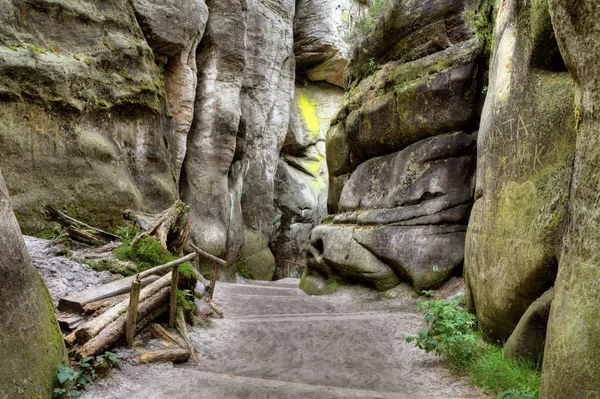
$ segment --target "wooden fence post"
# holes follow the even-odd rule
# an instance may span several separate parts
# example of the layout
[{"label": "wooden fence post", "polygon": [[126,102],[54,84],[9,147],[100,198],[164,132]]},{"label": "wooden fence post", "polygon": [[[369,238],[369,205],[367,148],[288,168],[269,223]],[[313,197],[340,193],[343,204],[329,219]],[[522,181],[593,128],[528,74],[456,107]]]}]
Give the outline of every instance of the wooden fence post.
[{"label": "wooden fence post", "polygon": [[138,275],[138,278],[132,282],[129,303],[127,312],[126,335],[126,345],[130,348],[133,344],[137,321],[139,299],[141,287],[141,282]]},{"label": "wooden fence post", "polygon": [[176,319],[177,295],[177,290],[179,274],[179,266],[177,265],[172,268],[172,277],[170,293],[170,303],[169,320],[168,324],[169,328],[174,328]]}]

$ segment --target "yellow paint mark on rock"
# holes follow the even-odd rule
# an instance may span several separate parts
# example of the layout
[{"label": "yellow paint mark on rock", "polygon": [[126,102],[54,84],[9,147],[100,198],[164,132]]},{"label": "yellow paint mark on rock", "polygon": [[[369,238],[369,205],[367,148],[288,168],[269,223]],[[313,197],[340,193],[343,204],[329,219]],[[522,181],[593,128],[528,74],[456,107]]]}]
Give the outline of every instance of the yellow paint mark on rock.
[{"label": "yellow paint mark on rock", "polygon": [[319,135],[320,127],[320,123],[319,119],[317,115],[317,106],[316,101],[310,98],[303,93],[302,93],[298,101],[298,105],[302,116],[311,136],[312,137],[316,137]]}]

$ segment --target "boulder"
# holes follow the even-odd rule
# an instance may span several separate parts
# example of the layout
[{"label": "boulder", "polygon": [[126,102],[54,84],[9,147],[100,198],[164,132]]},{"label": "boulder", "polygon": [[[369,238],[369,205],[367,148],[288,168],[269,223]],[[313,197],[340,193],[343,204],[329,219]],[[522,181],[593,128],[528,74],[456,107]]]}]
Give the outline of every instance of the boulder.
[{"label": "boulder", "polygon": [[32,263],[28,253],[17,222],[9,202],[8,190],[0,173],[0,251],[0,299],[2,303],[0,310],[0,351],[2,355],[2,364],[0,368],[0,396],[4,398],[18,398],[51,397],[56,379],[57,363],[66,362],[66,351],[61,332],[55,317],[53,304],[49,293],[41,277]]},{"label": "boulder", "polygon": [[576,149],[569,203],[569,227],[565,237],[562,255],[560,259],[546,342],[540,398],[548,399],[572,397],[591,398],[600,397],[600,369],[598,361],[600,357],[600,320],[598,316],[598,299],[600,295],[600,227],[598,223],[600,212],[598,205],[600,178],[598,167],[600,160],[600,115],[598,109],[600,102],[600,85],[597,66],[600,59],[600,3],[592,0],[580,0],[575,7],[571,2],[560,0],[550,0],[550,7],[554,29],[561,52],[576,84],[575,97],[575,119]]},{"label": "boulder", "polygon": [[504,353],[506,357],[518,360],[524,360],[533,365],[540,364],[543,358],[549,315],[554,295],[554,289],[552,287],[539,298],[533,302],[522,317],[504,346]]},{"label": "boulder", "polygon": [[530,305],[554,284],[561,248],[561,241],[566,221],[566,211],[574,149],[573,80],[562,63],[555,40],[547,40],[553,35],[546,0],[538,0],[530,2],[509,1],[498,12],[494,34],[495,47],[490,67],[491,73],[478,138],[478,163],[475,194],[477,199],[473,207],[466,239],[465,260],[466,296],[471,309],[475,311],[483,331],[491,341],[504,341],[509,337]]},{"label": "boulder", "polygon": [[332,269],[344,278],[353,281],[359,281],[367,284],[380,291],[384,291],[394,287],[400,283],[400,279],[389,266],[375,256],[355,239],[355,228],[351,226],[339,226],[321,225],[312,230],[311,237],[311,245],[319,254],[309,261],[312,266],[327,274],[327,270]]},{"label": "boulder", "polygon": [[154,56],[136,19],[131,3],[124,0],[116,0],[97,8],[92,2],[52,1],[43,0],[32,3],[11,0],[2,2],[2,24],[0,32],[0,146],[3,152],[0,161],[15,211],[25,232],[31,234],[53,228],[39,214],[46,204],[51,204],[66,211],[72,216],[102,228],[110,228],[122,224],[122,210],[132,208],[153,212],[162,210],[175,201],[177,193],[169,150],[172,134],[172,127],[160,71],[154,61]]}]

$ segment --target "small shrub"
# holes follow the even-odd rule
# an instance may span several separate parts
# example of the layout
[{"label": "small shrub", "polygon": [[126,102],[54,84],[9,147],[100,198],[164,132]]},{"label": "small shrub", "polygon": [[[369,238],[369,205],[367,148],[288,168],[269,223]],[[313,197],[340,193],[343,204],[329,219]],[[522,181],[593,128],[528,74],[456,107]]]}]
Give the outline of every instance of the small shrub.
[{"label": "small shrub", "polygon": [[414,342],[417,347],[424,350],[428,353],[432,352],[439,356],[444,355],[454,369],[465,369],[477,351],[477,336],[476,331],[477,325],[475,316],[463,310],[464,299],[461,295],[449,300],[437,300],[421,301],[418,306],[419,312],[424,312],[425,320],[429,327],[419,332],[418,336],[408,336],[407,342]]},{"label": "small shrub", "polygon": [[[418,310],[424,313],[425,321],[428,327],[420,331],[417,336],[408,336],[406,342],[414,342],[417,347],[424,350],[446,358],[453,369],[468,375],[471,383],[483,387],[486,392],[498,394],[495,399],[537,399],[541,376],[538,365],[532,365],[517,361],[506,359],[502,348],[484,343],[483,335],[477,325],[475,316],[464,310],[464,297],[456,297],[449,300],[420,300]],[[432,292],[423,292],[430,296]]]}]

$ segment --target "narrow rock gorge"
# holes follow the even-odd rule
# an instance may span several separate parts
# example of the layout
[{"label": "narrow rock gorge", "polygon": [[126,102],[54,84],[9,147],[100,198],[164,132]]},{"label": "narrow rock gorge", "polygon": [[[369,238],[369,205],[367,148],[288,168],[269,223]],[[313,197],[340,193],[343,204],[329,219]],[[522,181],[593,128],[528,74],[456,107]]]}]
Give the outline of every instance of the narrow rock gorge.
[{"label": "narrow rock gorge", "polygon": [[[309,295],[333,294],[343,286],[369,291],[369,298],[395,297],[407,287],[414,296],[440,289],[450,280],[464,282],[464,307],[475,316],[486,342],[504,348],[501,356],[541,367],[540,398],[600,398],[600,324],[594,310],[600,296],[599,118],[600,2],[587,0],[0,0],[0,171],[0,259],[2,311],[0,353],[6,354],[0,385],[0,397],[49,397],[58,364],[66,356],[47,291],[27,255],[21,235],[55,235],[57,226],[43,216],[47,204],[111,233],[124,224],[123,211],[130,208],[155,215],[180,199],[190,206],[190,242],[228,263],[218,277],[226,282],[299,278],[300,287]],[[205,259],[196,266],[208,278],[214,262]]]}]

